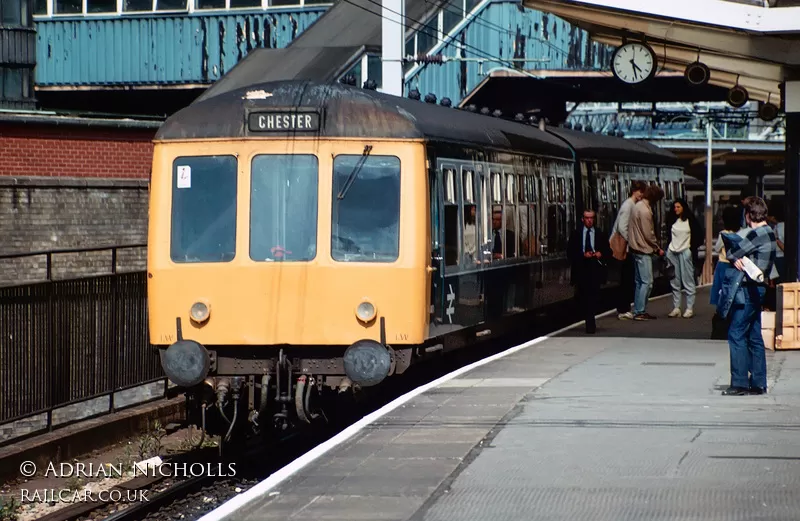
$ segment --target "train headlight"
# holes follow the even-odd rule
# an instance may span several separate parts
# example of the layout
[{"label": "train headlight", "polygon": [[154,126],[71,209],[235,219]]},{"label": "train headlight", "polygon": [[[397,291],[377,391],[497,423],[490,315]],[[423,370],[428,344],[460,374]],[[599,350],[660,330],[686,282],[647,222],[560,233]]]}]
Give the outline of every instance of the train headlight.
[{"label": "train headlight", "polygon": [[365,322],[369,322],[375,318],[376,314],[376,310],[374,305],[370,301],[365,300],[358,305],[355,311],[357,317],[360,321]]},{"label": "train headlight", "polygon": [[208,320],[210,315],[210,311],[209,307],[206,303],[202,302],[197,302],[192,305],[190,311],[190,315],[192,320],[198,323],[202,323]]}]

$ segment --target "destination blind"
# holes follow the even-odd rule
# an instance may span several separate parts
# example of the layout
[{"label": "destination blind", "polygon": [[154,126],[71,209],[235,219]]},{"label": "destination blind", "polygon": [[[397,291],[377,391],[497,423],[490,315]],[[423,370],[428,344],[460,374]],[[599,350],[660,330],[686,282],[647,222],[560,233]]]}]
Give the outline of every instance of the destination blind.
[{"label": "destination blind", "polygon": [[302,131],[307,132],[318,131],[320,126],[320,118],[318,113],[314,112],[256,112],[249,115],[249,130],[255,132],[283,132]]}]

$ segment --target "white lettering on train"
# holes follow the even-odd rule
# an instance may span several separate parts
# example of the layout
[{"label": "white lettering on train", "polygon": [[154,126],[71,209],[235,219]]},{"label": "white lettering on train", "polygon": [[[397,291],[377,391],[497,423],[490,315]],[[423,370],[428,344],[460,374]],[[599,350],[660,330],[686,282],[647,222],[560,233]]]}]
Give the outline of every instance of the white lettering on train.
[{"label": "white lettering on train", "polygon": [[308,114],[289,114],[281,115],[272,114],[268,115],[260,115],[258,118],[258,124],[259,128],[264,130],[303,129],[312,129],[312,116]]}]

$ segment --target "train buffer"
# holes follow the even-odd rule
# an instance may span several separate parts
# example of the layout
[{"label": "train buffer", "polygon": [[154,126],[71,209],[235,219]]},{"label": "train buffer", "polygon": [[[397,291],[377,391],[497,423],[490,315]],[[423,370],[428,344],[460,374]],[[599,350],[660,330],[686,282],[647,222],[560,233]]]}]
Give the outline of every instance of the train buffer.
[{"label": "train buffer", "polygon": [[706,288],[699,290],[693,319],[667,318],[671,305],[669,295],[651,301],[648,311],[659,319],[647,322],[619,321],[615,314],[598,320],[598,334],[588,337],[580,327],[557,334],[475,368],[413,397],[272,487],[257,486],[235,500],[241,504],[234,512],[224,506],[204,516],[204,520],[339,519],[446,521],[544,519],[586,519],[614,521],[649,519],[791,519],[800,511],[800,497],[795,493],[800,462],[800,359],[794,351],[767,351],[769,393],[765,395],[721,396],[729,381],[728,342],[710,339],[712,313]]}]

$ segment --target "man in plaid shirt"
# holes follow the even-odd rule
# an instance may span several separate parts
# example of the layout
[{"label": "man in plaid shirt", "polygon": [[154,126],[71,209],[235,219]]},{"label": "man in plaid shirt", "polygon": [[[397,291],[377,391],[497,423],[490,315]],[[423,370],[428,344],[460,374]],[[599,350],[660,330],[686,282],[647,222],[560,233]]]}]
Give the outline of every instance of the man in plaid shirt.
[{"label": "man in plaid shirt", "polygon": [[744,270],[742,258],[746,257],[758,267],[764,275],[764,281],[759,283],[744,275],[730,308],[730,324],[728,334],[731,365],[731,385],[722,395],[764,394],[767,390],[765,347],[761,333],[761,310],[768,282],[774,265],[776,252],[776,238],[772,229],[767,223],[768,210],[765,201],[758,197],[748,197],[742,203],[747,226],[751,228],[742,240],[731,244],[726,253],[727,258],[739,272]]}]

